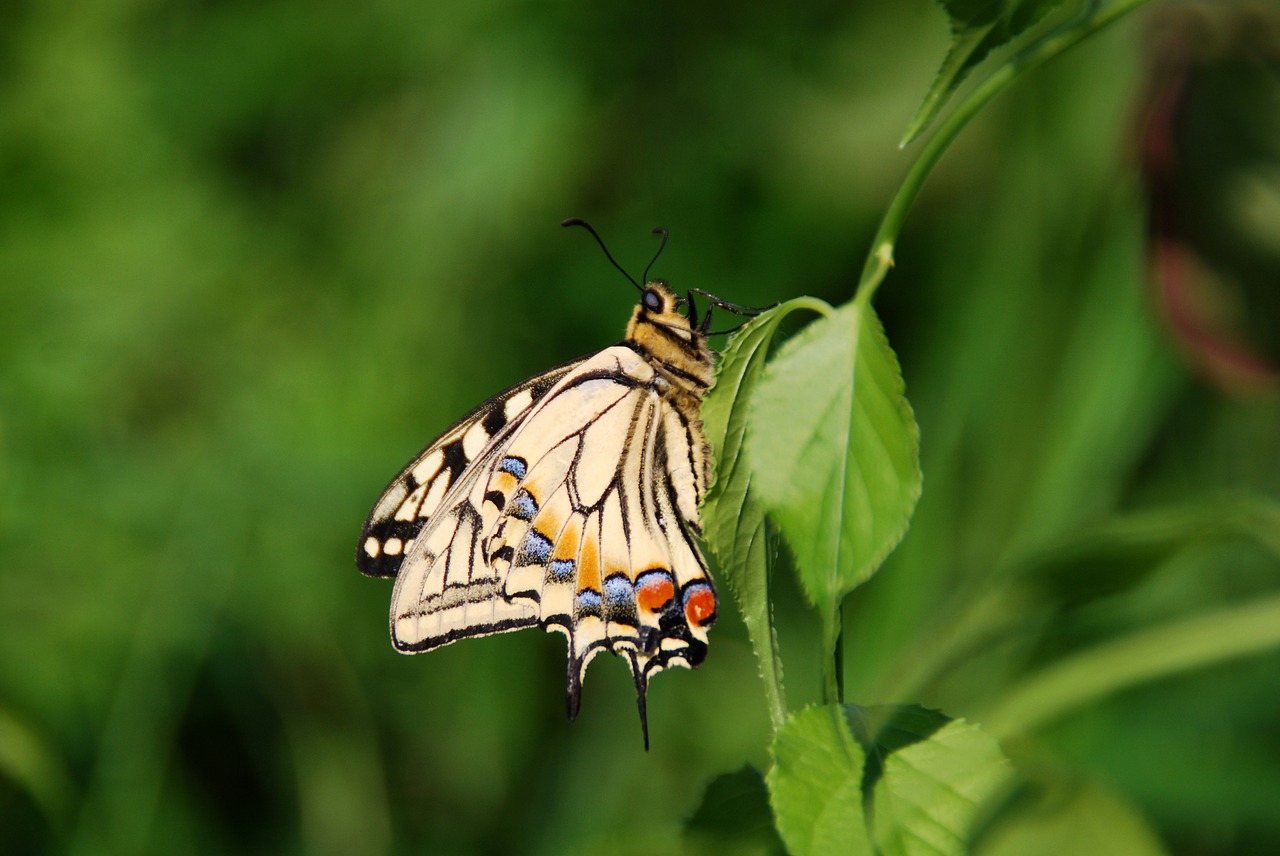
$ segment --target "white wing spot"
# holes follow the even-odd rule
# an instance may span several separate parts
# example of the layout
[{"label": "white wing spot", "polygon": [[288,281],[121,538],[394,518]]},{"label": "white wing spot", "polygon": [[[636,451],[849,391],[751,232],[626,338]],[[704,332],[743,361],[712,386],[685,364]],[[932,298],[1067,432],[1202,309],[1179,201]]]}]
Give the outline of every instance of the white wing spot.
[{"label": "white wing spot", "polygon": [[403,546],[401,539],[392,537],[385,542],[384,549],[387,556],[395,556],[400,554]]},{"label": "white wing spot", "polygon": [[489,435],[482,422],[476,422],[467,432],[463,439],[463,452],[468,462],[475,459],[489,442]]},{"label": "white wing spot", "polygon": [[401,506],[397,510],[395,516],[395,520],[405,521],[409,521],[414,519],[418,515],[418,511],[425,495],[428,491],[428,484],[423,484],[417,488]]},{"label": "white wing spot", "polygon": [[426,483],[438,473],[443,463],[443,453],[441,449],[437,449],[422,460],[412,471],[412,476],[419,485]]},{"label": "white wing spot", "polygon": [[371,558],[377,558],[380,552],[380,545],[377,538],[370,536],[364,541],[364,552]]},{"label": "white wing spot", "polygon": [[443,498],[449,486],[450,478],[441,475],[431,486],[419,509],[419,516],[428,517],[436,510]]},{"label": "white wing spot", "polygon": [[504,414],[507,421],[511,421],[528,409],[532,402],[532,391],[527,389],[518,393],[507,400],[504,406]]}]

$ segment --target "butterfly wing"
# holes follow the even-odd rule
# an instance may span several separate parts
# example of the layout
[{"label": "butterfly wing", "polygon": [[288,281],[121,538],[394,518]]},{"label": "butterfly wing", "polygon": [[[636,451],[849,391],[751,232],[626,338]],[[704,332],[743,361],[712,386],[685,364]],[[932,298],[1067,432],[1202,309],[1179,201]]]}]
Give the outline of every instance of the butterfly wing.
[{"label": "butterfly wing", "polygon": [[532,377],[481,404],[457,422],[411,460],[384,490],[363,526],[356,554],[356,563],[362,573],[369,576],[395,577],[419,534],[428,523],[449,490],[493,441],[497,437],[516,428],[539,400],[581,360],[576,360]]},{"label": "butterfly wing", "polygon": [[606,649],[625,657],[634,674],[642,716],[648,677],[669,665],[697,666],[706,654],[706,630],[715,619],[716,595],[692,535],[697,526],[696,506],[706,482],[705,450],[699,429],[663,396],[663,377],[633,348],[620,344],[572,367],[513,425],[496,435],[446,491],[399,568],[391,614],[393,644],[402,651],[425,651],[460,639],[537,625],[564,633],[569,639],[568,698],[570,715],[576,714],[582,677],[594,654]]}]

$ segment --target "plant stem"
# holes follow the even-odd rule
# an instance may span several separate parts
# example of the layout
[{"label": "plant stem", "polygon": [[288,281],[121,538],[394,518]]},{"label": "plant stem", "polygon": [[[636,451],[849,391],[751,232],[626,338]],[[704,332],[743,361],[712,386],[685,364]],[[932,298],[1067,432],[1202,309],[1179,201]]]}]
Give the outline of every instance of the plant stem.
[{"label": "plant stem", "polygon": [[842,604],[837,602],[824,618],[823,625],[823,704],[833,705],[841,703],[843,699],[843,692],[841,672]]},{"label": "plant stem", "polygon": [[893,263],[894,247],[908,212],[925,181],[945,150],[979,110],[1015,80],[1098,32],[1128,13],[1145,4],[1149,0],[1119,0],[1103,9],[1092,4],[1079,19],[1048,34],[1008,60],[964,98],[924,146],[909,170],[884,216],[873,241],[853,299],[863,305],[868,304]]},{"label": "plant stem", "polygon": [[837,695],[837,701],[843,705],[845,698],[844,641],[843,622],[843,613],[847,598],[837,606],[837,620],[839,624],[839,630],[836,637],[835,649],[833,653]]}]

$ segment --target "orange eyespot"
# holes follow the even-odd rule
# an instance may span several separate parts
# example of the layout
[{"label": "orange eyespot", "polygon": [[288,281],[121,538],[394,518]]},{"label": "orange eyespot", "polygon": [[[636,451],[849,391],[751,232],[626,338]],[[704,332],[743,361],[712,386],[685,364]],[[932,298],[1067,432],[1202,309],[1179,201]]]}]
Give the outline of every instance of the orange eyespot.
[{"label": "orange eyespot", "polygon": [[684,604],[686,620],[690,625],[699,627],[706,626],[714,622],[716,615],[716,598],[712,589],[705,584],[699,583],[691,586],[685,591]]},{"label": "orange eyespot", "polygon": [[652,570],[642,573],[636,580],[636,595],[639,606],[643,609],[653,613],[661,612],[671,601],[674,597],[675,591],[674,583],[670,574],[665,570]]}]

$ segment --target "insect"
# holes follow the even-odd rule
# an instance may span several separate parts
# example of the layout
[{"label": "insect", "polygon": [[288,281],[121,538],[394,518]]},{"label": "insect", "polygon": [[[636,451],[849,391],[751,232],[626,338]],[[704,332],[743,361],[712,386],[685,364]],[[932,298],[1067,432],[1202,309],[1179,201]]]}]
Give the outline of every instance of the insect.
[{"label": "insect", "polygon": [[[567,707],[570,720],[577,716],[585,668],[604,649],[625,659],[633,675],[646,750],[649,746],[645,695],[650,677],[668,666],[697,667],[707,654],[707,633],[717,616],[717,595],[695,538],[701,533],[698,507],[711,479],[710,451],[701,427],[700,406],[713,377],[714,357],[707,343],[714,306],[745,316],[757,313],[696,289],[679,298],[663,280],[648,281],[648,272],[666,244],[666,232],[640,284],[615,262],[597,233],[586,222],[571,218],[562,225],[584,227],[641,294],[621,343],[529,378],[476,407],[418,454],[385,489],[363,526],[355,560],[365,575],[396,578],[390,613],[392,645],[405,654],[430,650],[464,639],[538,626],[565,634],[568,641]],[[700,319],[695,294],[710,302]]]}]

